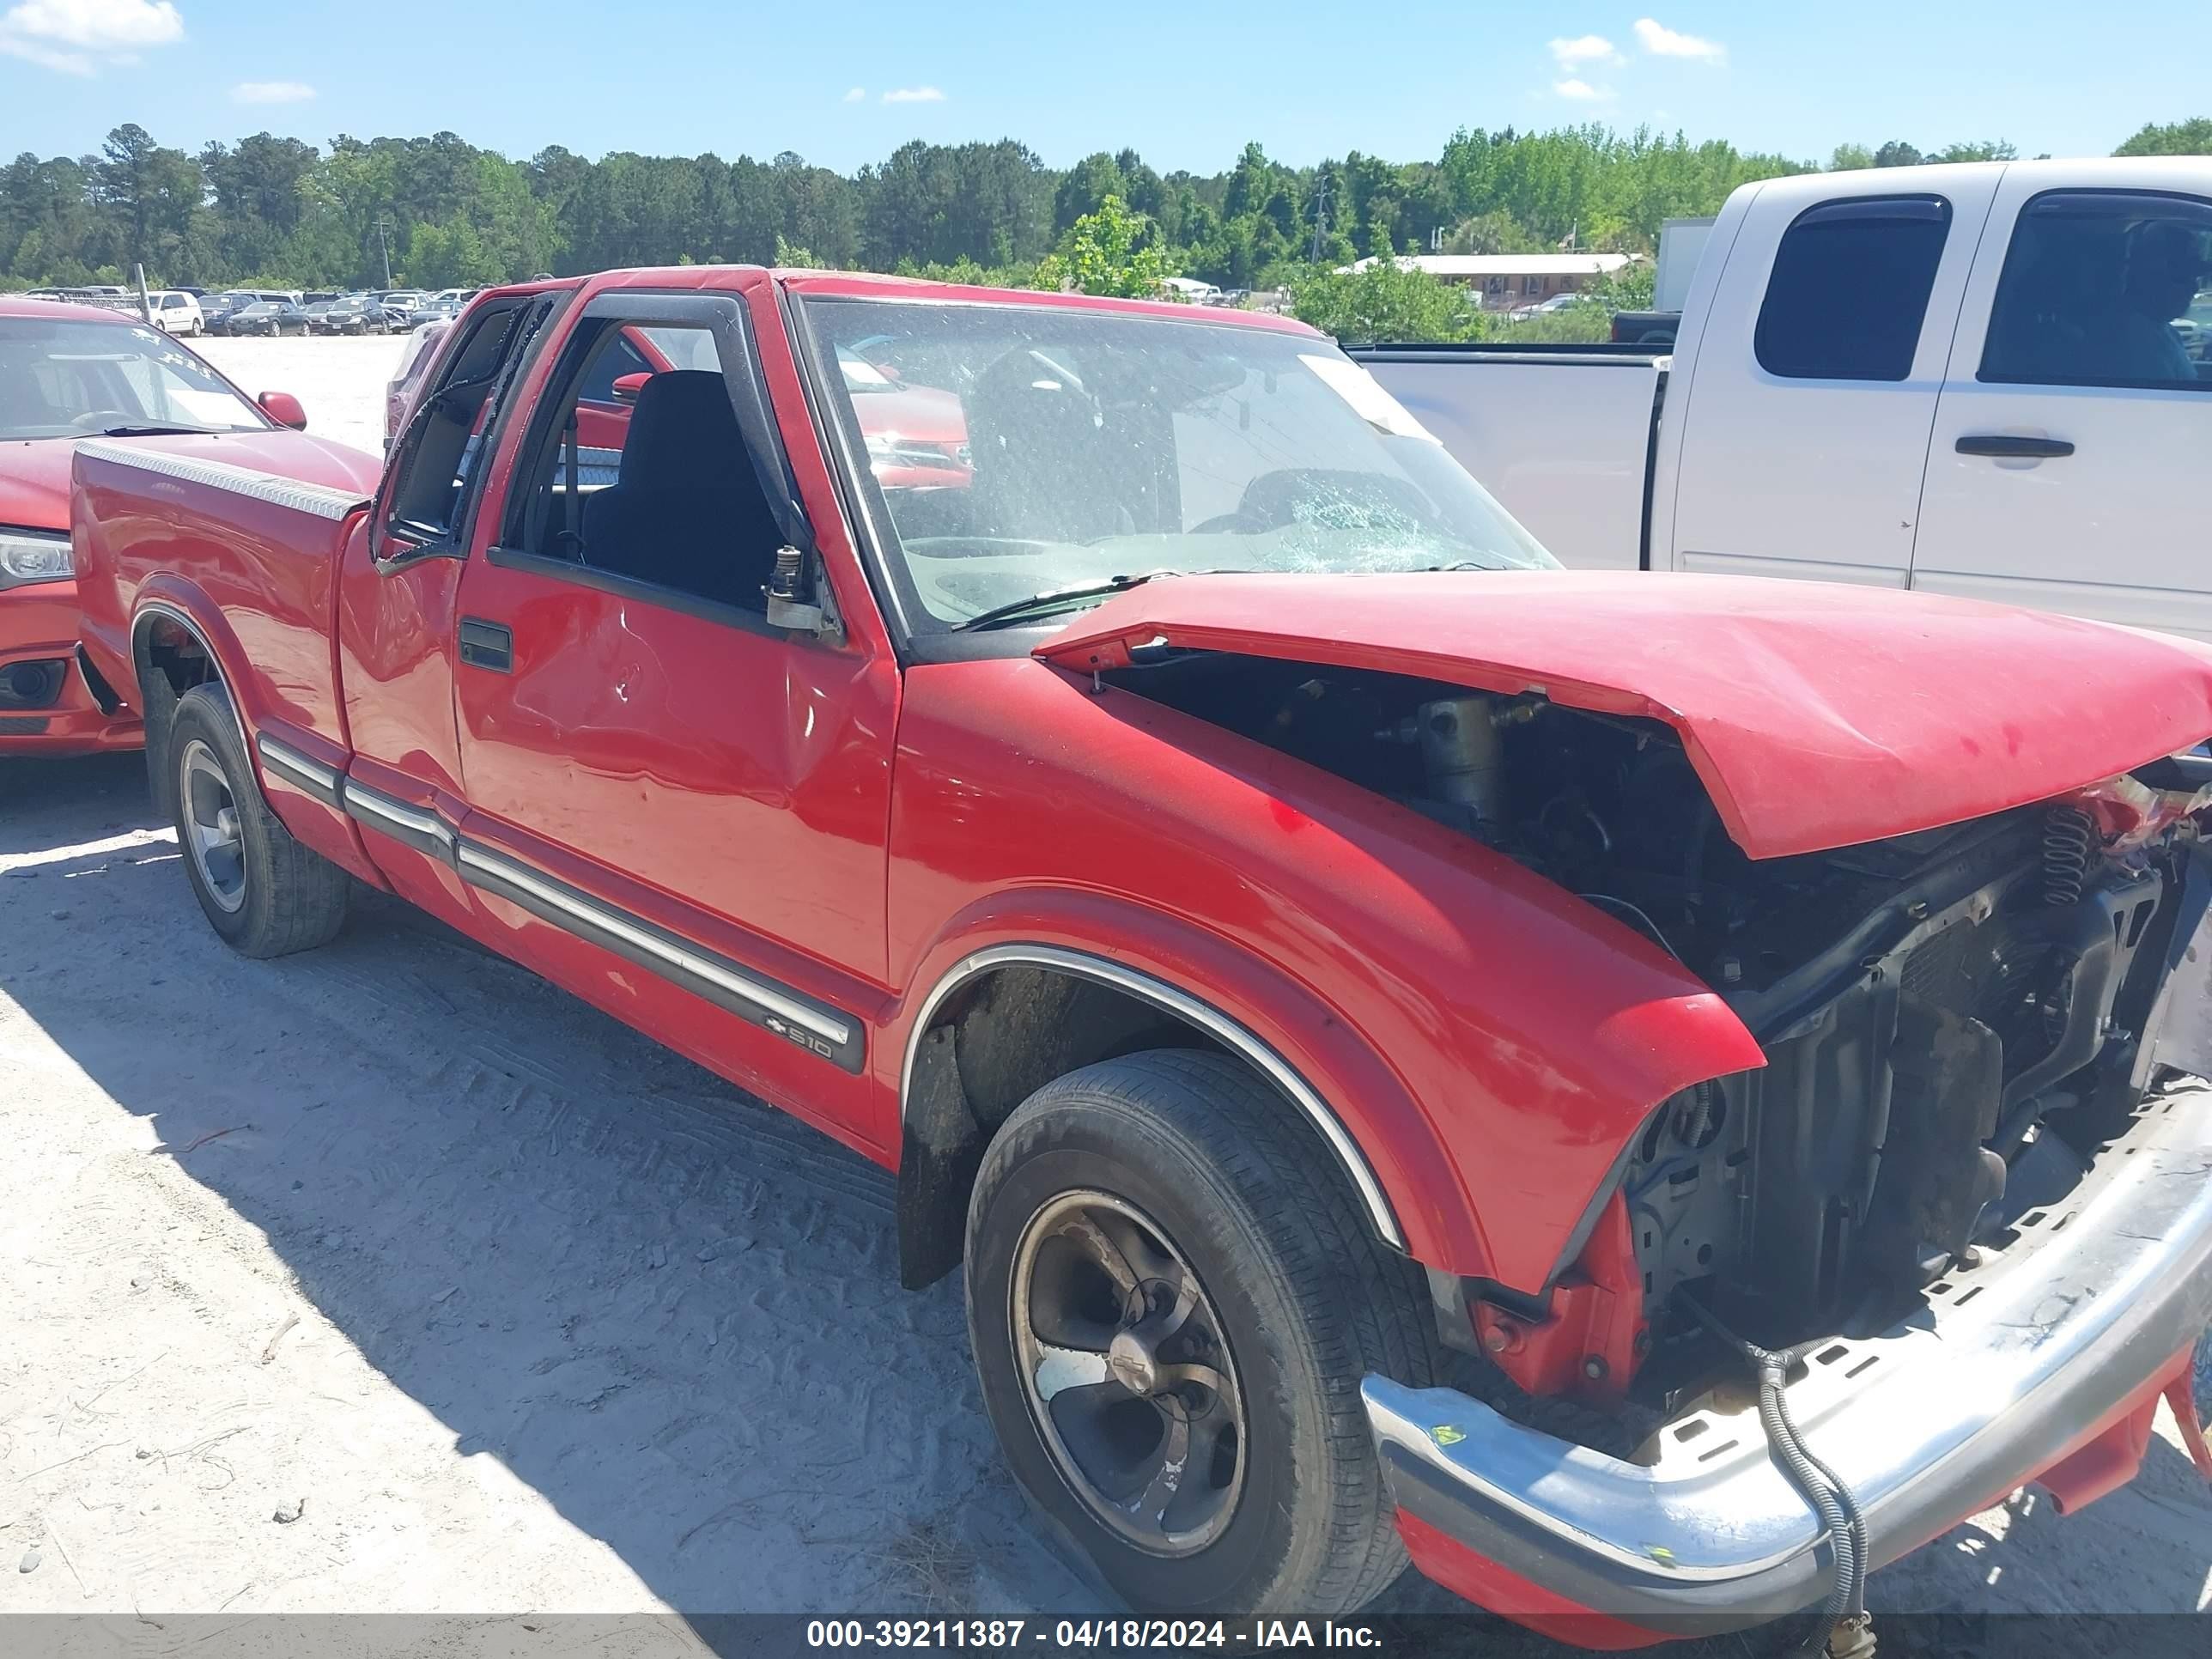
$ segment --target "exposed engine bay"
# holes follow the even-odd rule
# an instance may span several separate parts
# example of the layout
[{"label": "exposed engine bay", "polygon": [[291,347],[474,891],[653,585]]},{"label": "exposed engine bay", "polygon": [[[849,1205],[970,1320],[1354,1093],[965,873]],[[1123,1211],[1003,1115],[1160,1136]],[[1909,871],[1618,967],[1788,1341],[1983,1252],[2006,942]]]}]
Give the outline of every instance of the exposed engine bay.
[{"label": "exposed engine bay", "polygon": [[2153,1066],[2143,1036],[2177,944],[2177,919],[2203,913],[2208,880],[2193,850],[2212,766],[2167,760],[2118,781],[2113,826],[2078,802],[2021,809],[1936,830],[1811,855],[1753,861],[1733,842],[1674,731],[1662,724],[1419,679],[1226,654],[1164,653],[1106,677],[1119,685],[1300,758],[1470,836],[1574,893],[1674,955],[1727,1000],[1768,1054],[1767,1066],[1708,1082],[1663,1104],[1632,1147],[1621,1178],[1650,1337],[1634,1396],[1657,1404],[1711,1366],[1711,1348],[1683,1292],[1749,1339],[1773,1347],[1891,1323],[1971,1249],[2072,1189],[2142,1092]]}]

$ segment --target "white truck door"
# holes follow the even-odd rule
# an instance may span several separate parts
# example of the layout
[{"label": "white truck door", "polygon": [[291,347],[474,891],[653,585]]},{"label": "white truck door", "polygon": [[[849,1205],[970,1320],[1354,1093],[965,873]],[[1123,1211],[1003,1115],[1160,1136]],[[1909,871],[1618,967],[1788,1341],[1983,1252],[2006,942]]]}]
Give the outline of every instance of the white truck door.
[{"label": "white truck door", "polygon": [[1810,578],[1901,586],[1908,581],[1928,442],[1960,304],[2000,169],[1974,168],[1835,175],[1768,184],[1753,201],[1729,251],[1698,337],[1678,353],[1665,421],[1679,421],[1670,563],[1677,569]]},{"label": "white truck door", "polygon": [[1935,425],[1911,584],[1935,592],[1997,599],[2212,639],[2212,520],[2203,513],[2201,483],[2212,446],[2212,168],[2178,176],[2172,163],[2106,162],[2083,168],[2081,185],[2053,186],[2050,172],[2015,169],[2004,181],[1971,283]]}]

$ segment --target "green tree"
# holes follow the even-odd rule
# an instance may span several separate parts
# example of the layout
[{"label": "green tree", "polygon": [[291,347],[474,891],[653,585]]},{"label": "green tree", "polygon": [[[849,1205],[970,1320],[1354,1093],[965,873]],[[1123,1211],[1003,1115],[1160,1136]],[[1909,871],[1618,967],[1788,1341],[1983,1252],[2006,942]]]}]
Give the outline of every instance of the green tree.
[{"label": "green tree", "polygon": [[2212,155],[2212,118],[2202,117],[2164,125],[2148,124],[2118,148],[2113,154],[2121,156],[2186,155]]},{"label": "green tree", "polygon": [[1443,249],[1450,253],[1474,255],[1544,252],[1549,246],[1500,208],[1459,222],[1446,236]]},{"label": "green tree", "polygon": [[1173,274],[1173,264],[1164,251],[1146,240],[1150,222],[1127,207],[1118,196],[1109,195],[1096,211],[1079,218],[1052,254],[1038,264],[1031,286],[1051,290],[1073,290],[1089,295],[1127,297],[1158,297],[1163,277]]},{"label": "green tree", "polygon": [[[1054,196],[1053,224],[1055,233],[1065,234],[1082,217],[1097,212],[1109,198],[1129,201],[1130,185],[1115,158],[1102,152],[1085,157],[1063,175]],[[1149,214],[1153,209],[1144,204],[1134,204],[1134,210]]]},{"label": "green tree", "polygon": [[108,233],[103,240],[106,262],[123,270],[142,261],[155,281],[191,282],[212,264],[210,241],[215,222],[204,209],[205,181],[198,163],[182,151],[158,146],[143,127],[127,123],[109,133],[100,161],[92,167],[94,203],[106,210]]},{"label": "green tree", "polygon": [[1464,291],[1397,259],[1380,258],[1349,272],[1315,269],[1291,284],[1293,315],[1345,342],[1449,343],[1479,338],[1484,331],[1482,320]]}]

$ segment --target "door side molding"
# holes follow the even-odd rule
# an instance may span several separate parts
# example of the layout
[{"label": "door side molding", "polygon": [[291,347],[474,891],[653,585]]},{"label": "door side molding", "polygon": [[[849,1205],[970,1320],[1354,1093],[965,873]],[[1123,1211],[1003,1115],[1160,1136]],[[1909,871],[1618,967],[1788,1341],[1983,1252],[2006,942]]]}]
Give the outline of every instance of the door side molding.
[{"label": "door side molding", "polygon": [[[866,1031],[861,1021],[472,839],[434,811],[397,799],[350,778],[337,779],[337,805],[365,827],[451,866],[468,885],[507,901],[575,938],[605,950],[849,1073],[860,1074],[866,1060]],[[298,782],[286,766],[304,759],[275,745],[283,760],[273,759],[264,738],[263,757],[279,775]]]}]

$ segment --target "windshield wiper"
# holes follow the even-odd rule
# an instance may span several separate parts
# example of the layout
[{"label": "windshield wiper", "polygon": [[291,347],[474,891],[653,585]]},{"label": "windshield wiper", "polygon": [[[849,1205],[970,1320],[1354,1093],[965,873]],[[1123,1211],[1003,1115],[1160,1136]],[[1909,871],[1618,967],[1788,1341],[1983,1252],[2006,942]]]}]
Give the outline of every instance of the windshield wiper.
[{"label": "windshield wiper", "polygon": [[100,435],[109,437],[122,437],[210,434],[222,429],[202,426],[152,423],[110,426],[100,429]]},{"label": "windshield wiper", "polygon": [[991,608],[958,624],[957,632],[984,629],[1017,622],[1068,603],[1088,599],[1104,599],[1158,578],[1176,576],[1184,573],[1171,569],[1158,569],[1140,574],[1117,575],[1101,581],[1075,584],[1033,594]]}]

